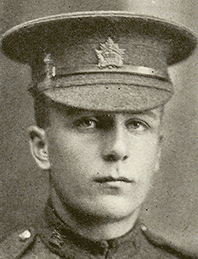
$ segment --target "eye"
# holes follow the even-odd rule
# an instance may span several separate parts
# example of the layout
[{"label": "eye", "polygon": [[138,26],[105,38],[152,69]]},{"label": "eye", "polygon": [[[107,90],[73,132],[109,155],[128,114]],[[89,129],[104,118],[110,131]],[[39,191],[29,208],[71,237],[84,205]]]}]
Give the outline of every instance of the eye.
[{"label": "eye", "polygon": [[132,119],[128,121],[127,121],[126,125],[127,129],[131,130],[132,131],[142,132],[148,130],[150,127],[148,123],[144,121],[137,119]]},{"label": "eye", "polygon": [[79,129],[83,130],[96,129],[99,122],[98,121],[96,118],[88,118],[84,117],[86,118],[82,118],[78,120],[74,123],[75,124],[73,125]]}]

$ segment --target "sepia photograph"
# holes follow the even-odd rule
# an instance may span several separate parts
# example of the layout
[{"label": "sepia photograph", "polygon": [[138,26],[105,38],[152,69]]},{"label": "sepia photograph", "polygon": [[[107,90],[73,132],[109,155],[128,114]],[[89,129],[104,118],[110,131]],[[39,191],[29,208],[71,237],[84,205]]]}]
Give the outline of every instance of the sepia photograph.
[{"label": "sepia photograph", "polygon": [[105,0],[16,0],[1,0],[0,5],[1,18],[0,29],[0,54],[1,78],[0,94],[1,108],[0,125],[1,139],[0,210],[0,259],[181,259],[198,259],[198,46],[198,0],[192,0]]}]

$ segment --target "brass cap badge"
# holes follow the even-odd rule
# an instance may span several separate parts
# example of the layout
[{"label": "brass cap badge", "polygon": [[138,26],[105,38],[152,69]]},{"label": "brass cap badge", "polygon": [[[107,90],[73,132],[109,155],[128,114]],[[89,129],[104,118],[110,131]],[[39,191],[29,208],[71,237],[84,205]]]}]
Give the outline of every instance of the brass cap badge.
[{"label": "brass cap badge", "polygon": [[117,43],[116,45],[111,38],[108,38],[107,42],[103,44],[101,42],[100,46],[101,50],[99,50],[95,49],[97,56],[99,60],[98,67],[100,68],[104,68],[108,67],[109,68],[113,68],[117,67],[118,68],[123,66],[123,56],[125,52],[125,49],[120,49]]}]

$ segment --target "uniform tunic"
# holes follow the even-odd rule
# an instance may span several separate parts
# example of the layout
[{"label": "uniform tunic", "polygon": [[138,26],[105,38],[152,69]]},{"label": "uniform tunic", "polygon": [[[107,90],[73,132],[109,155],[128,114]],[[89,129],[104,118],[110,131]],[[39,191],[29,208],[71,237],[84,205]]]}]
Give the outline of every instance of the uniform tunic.
[{"label": "uniform tunic", "polygon": [[156,238],[152,240],[147,233],[148,232],[145,226],[143,227],[138,219],[131,231],[121,237],[110,240],[104,240],[98,241],[90,240],[71,231],[69,227],[62,222],[53,208],[50,202],[47,203],[45,217],[36,231],[33,229],[29,229],[25,231],[15,233],[6,239],[0,246],[0,259],[58,259],[62,258],[73,259],[83,259],[87,258],[92,259],[162,259],[185,258],[198,258],[198,257],[183,253],[170,247],[168,243],[162,241],[156,242]]}]

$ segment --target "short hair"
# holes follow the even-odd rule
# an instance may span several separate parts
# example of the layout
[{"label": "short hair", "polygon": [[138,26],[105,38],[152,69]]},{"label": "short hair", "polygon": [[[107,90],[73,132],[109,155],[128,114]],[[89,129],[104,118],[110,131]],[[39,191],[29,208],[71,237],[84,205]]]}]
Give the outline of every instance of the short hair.
[{"label": "short hair", "polygon": [[34,101],[34,112],[36,124],[41,128],[45,129],[50,126],[50,110],[51,108],[62,109],[64,106],[64,110],[67,111],[67,114],[71,114],[76,110],[78,110],[78,108],[72,107],[59,103],[55,102],[45,95],[37,92],[36,94],[34,93],[30,93],[33,95]]},{"label": "short hair", "polygon": [[46,128],[50,125],[50,121],[49,114],[50,108],[52,104],[52,100],[48,98],[48,97],[43,94],[39,94],[34,96],[34,104],[35,120],[37,125],[41,128]]}]

